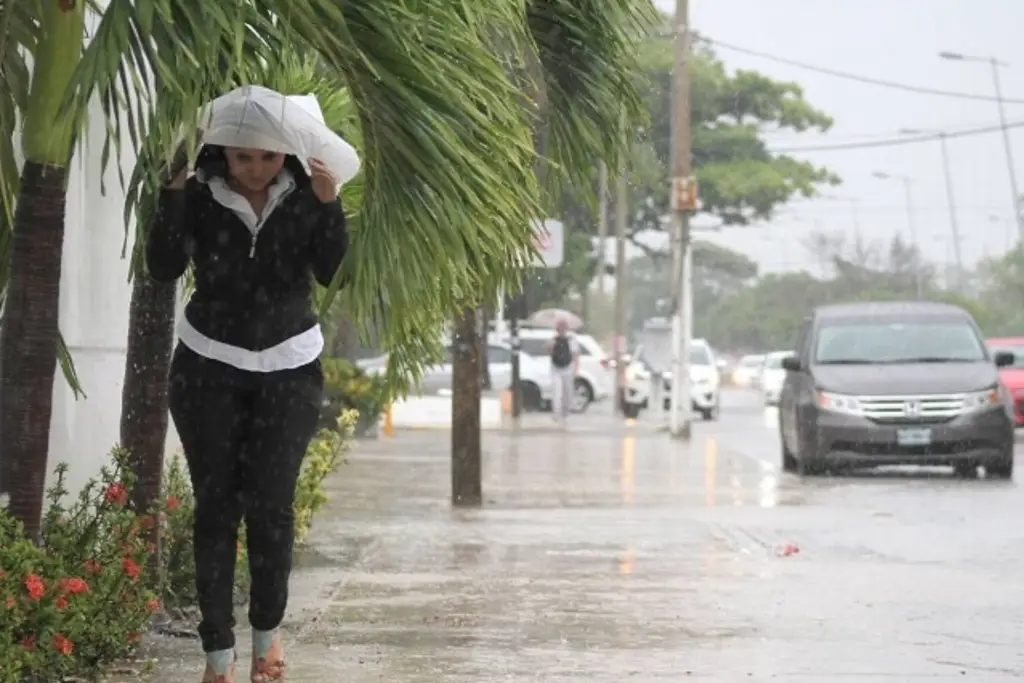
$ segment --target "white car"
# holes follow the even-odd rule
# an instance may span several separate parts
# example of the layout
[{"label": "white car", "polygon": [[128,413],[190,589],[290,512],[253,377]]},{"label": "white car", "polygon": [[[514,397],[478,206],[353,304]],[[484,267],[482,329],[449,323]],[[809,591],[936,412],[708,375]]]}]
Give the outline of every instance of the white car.
[{"label": "white car", "polygon": [[749,355],[741,357],[731,376],[731,380],[733,384],[739,387],[750,387],[757,384],[764,362],[765,356],[761,354]]},{"label": "white car", "polygon": [[786,377],[786,370],[782,368],[782,360],[793,353],[790,351],[776,351],[766,354],[760,382],[763,399],[766,406],[774,406],[778,405],[782,387]]},{"label": "white car", "polygon": [[[591,402],[603,400],[610,396],[614,380],[611,360],[597,341],[591,335],[573,333],[580,346],[579,372],[574,384],[575,391],[572,407],[573,412],[583,412]],[[523,328],[519,331],[521,352],[540,361],[548,376],[547,389],[543,383],[523,377],[521,387],[525,407],[533,407],[530,402],[539,397],[541,408],[547,408],[551,402],[550,363],[548,359],[548,344],[555,335],[555,330],[548,328]],[[493,332],[488,338],[503,343],[509,343],[507,335],[499,339]]]},{"label": "white car", "polygon": [[[549,363],[544,359],[538,359],[523,353],[520,364],[520,372],[521,384],[530,388],[524,395],[524,405],[530,409],[529,399],[535,394],[534,402],[539,408],[539,403],[545,401],[550,402],[553,392],[553,380],[551,376]],[[452,388],[453,366],[453,355],[451,346],[447,346],[444,350],[441,362],[425,367],[419,386],[419,393],[430,395]],[[509,387],[511,383],[511,348],[507,345],[489,340],[487,348],[488,369],[492,385],[496,389],[501,390]],[[381,374],[387,370],[387,354],[375,358],[356,363],[370,375]]]},{"label": "white car", "polygon": [[622,411],[627,418],[637,418],[641,410],[648,407],[654,386],[654,378],[659,375],[647,363],[643,355],[643,348],[641,345],[633,353],[625,356],[623,360],[625,364],[624,381],[624,389]]},{"label": "white car", "polygon": [[[713,351],[708,343],[703,339],[692,339],[690,346],[690,391],[693,410],[701,415],[704,420],[716,420],[720,410],[720,375]],[[664,372],[662,376],[662,401],[664,410],[669,410],[671,406],[672,376],[671,372]]]}]

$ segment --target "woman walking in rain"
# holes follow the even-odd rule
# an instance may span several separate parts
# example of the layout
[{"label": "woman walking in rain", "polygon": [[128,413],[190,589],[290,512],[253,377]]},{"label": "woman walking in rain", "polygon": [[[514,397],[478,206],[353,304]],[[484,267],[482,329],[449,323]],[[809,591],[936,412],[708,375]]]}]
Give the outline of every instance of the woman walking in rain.
[{"label": "woman walking in rain", "polygon": [[324,342],[312,305],[313,280],[327,286],[340,266],[348,245],[345,217],[338,198],[341,178],[318,159],[301,158],[273,138],[274,131],[237,126],[231,136],[232,146],[212,144],[206,135],[191,179],[183,168],[166,186],[160,197],[159,215],[147,242],[147,263],[154,280],[173,282],[193,263],[195,288],[180,325],[169,377],[170,410],[185,453],[196,500],[194,529],[197,591],[201,617],[199,632],[207,662],[202,683],[234,683],[236,657],[232,600],[239,524],[244,517],[252,581],[248,616],[252,627],[251,682],[281,681],[284,677],[284,653],[279,632],[287,604],[294,535],[293,500],[300,466],[319,419],[324,382],[319,359]]}]

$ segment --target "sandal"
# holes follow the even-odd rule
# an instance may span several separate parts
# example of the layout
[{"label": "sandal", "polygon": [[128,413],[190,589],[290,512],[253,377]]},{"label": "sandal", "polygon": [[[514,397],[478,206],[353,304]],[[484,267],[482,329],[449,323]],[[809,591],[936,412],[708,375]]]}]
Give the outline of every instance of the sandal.
[{"label": "sandal", "polygon": [[237,655],[233,649],[213,652],[206,654],[206,668],[201,683],[235,683],[235,663],[237,660]]},{"label": "sandal", "polygon": [[267,683],[284,681],[285,669],[284,655],[279,632],[278,630],[268,631],[260,631],[253,629],[253,658],[250,679],[253,683]]}]

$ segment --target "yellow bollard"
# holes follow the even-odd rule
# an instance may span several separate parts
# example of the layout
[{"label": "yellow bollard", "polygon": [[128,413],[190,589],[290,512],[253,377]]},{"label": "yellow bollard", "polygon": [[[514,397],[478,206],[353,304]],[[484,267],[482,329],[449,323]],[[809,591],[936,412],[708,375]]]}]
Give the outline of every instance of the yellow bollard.
[{"label": "yellow bollard", "polygon": [[394,428],[392,416],[392,407],[389,405],[385,412],[384,419],[384,428],[383,426],[384,435],[388,437],[392,437],[394,433]]}]

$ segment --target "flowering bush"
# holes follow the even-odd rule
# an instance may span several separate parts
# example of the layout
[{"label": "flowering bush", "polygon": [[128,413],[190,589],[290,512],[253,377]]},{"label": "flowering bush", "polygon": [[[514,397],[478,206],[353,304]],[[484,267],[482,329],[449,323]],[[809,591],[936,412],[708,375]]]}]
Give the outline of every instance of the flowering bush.
[{"label": "flowering bush", "polygon": [[[195,500],[185,467],[180,457],[173,457],[169,465],[164,488],[166,495],[166,525],[163,529],[161,548],[161,564],[163,571],[162,600],[167,607],[181,614],[196,604],[193,529]],[[328,499],[323,489],[323,481],[340,466],[344,460],[358,415],[355,410],[348,410],[336,418],[337,426],[333,429],[322,428],[309,445],[296,488],[294,508],[297,543],[302,542],[308,534],[314,517]],[[234,595],[236,604],[243,604],[248,600],[250,581],[243,523],[239,531],[238,553],[236,562]]]},{"label": "flowering bush", "polygon": [[90,679],[99,675],[109,666],[130,654],[160,605],[144,572],[150,548],[143,531],[156,523],[156,516],[135,514],[126,504],[134,481],[125,466],[125,452],[115,450],[112,465],[103,469],[99,477],[89,482],[74,501],[67,505],[66,464],[57,467],[55,484],[48,489],[40,545],[25,539],[19,524],[0,511],[0,653],[0,682],[51,683],[73,675]]}]

